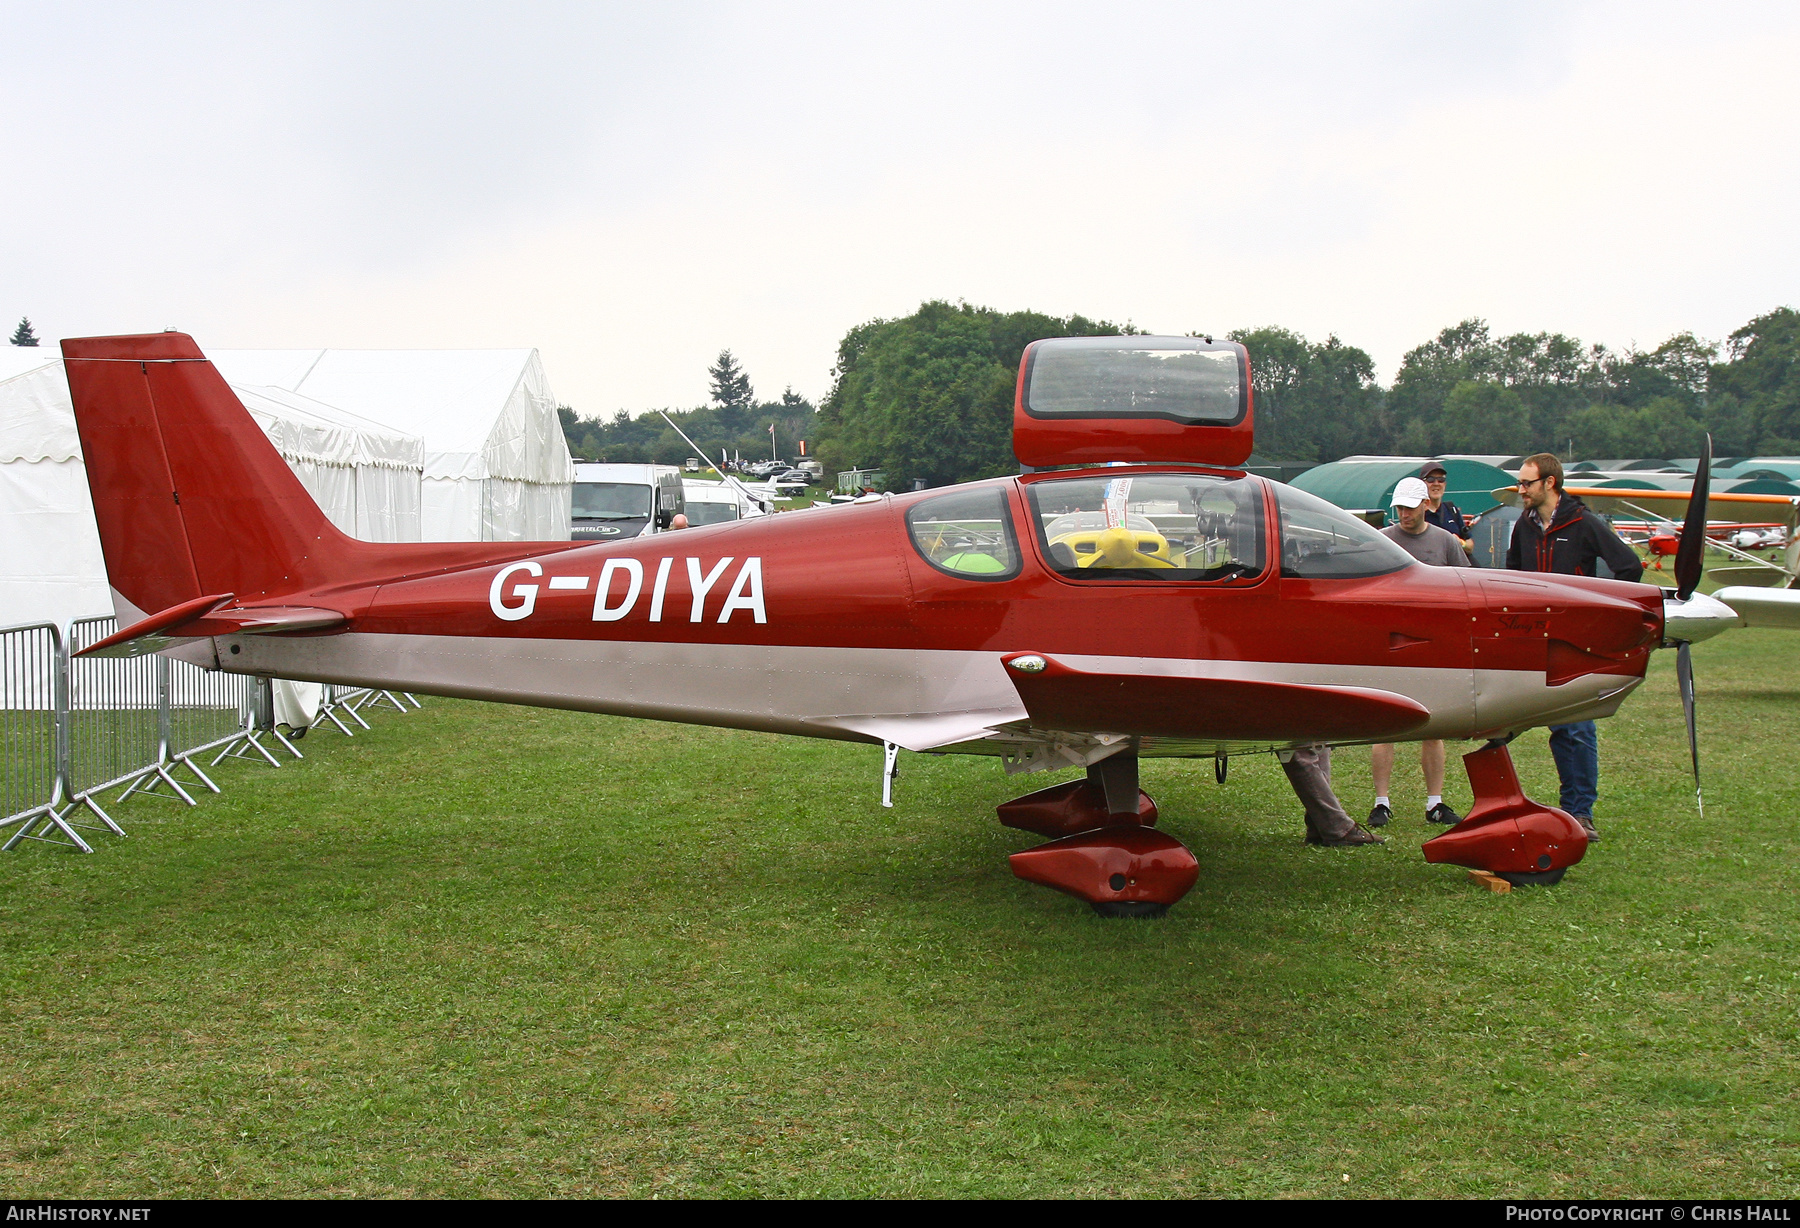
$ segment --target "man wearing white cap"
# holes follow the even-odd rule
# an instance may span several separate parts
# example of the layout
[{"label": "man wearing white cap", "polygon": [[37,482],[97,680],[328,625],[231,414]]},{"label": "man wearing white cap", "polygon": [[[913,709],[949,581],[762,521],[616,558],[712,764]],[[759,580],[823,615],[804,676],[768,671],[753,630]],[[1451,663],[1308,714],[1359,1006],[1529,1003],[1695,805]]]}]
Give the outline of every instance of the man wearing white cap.
[{"label": "man wearing white cap", "polygon": [[[1429,492],[1425,481],[1411,476],[1398,482],[1392,500],[1399,521],[1381,532],[1422,563],[1435,566],[1469,567],[1472,563],[1455,534],[1427,522]],[[1443,740],[1434,739],[1421,742],[1421,762],[1427,788],[1427,821],[1450,826],[1460,821],[1460,816],[1442,800],[1446,754]],[[1387,824],[1392,814],[1389,792],[1394,754],[1393,744],[1376,744],[1372,749],[1372,763],[1376,802],[1365,824],[1372,828]]]}]

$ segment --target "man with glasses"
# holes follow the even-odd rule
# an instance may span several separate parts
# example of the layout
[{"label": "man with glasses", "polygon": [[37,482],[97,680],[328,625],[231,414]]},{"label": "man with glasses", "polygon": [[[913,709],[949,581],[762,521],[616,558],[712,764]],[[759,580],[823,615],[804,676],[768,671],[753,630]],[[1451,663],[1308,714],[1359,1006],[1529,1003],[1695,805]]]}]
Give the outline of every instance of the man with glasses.
[{"label": "man with glasses", "polygon": [[1458,539],[1465,554],[1472,558],[1474,547],[1470,531],[1473,519],[1464,516],[1456,505],[1444,498],[1447,487],[1447,469],[1441,462],[1430,461],[1421,469],[1419,475],[1427,487],[1425,522],[1449,532]]},{"label": "man with glasses", "polygon": [[[1515,526],[1507,553],[1508,569],[1595,576],[1597,559],[1604,559],[1616,579],[1635,582],[1641,580],[1644,566],[1634,550],[1621,541],[1609,523],[1562,490],[1565,476],[1560,460],[1550,453],[1528,456],[1520,468],[1517,486],[1524,512]],[[1591,818],[1598,787],[1597,731],[1593,720],[1551,727],[1550,746],[1561,781],[1560,806],[1582,825],[1590,840],[1600,839]]]}]

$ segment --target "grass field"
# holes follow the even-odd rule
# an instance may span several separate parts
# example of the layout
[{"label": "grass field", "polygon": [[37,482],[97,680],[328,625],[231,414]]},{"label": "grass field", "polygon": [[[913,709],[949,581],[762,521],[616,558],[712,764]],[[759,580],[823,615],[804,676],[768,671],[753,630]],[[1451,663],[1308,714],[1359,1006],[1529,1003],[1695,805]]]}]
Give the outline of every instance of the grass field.
[{"label": "grass field", "polygon": [[[133,834],[83,858],[37,847],[0,862],[1,1173],[8,1196],[479,1195],[1154,1195],[1789,1196],[1800,1194],[1800,960],[1794,735],[1800,639],[1743,631],[1697,649],[1709,808],[1695,817],[1669,653],[1603,734],[1602,841],[1559,887],[1494,896],[1421,858],[1423,796],[1409,757],[1384,849],[1307,850],[1295,802],[1270,758],[1240,759],[1222,788],[1206,763],[1150,763],[1145,784],[1203,865],[1199,886],[1163,921],[1102,921],[1077,902],[1011,878],[1004,856],[1035,841],[994,822],[992,805],[1049,779],[1006,780],[992,761],[904,756],[896,810],[878,807],[878,749],[439,700],[356,738],[316,733],[301,765],[221,768],[225,793],[192,811],[136,800],[116,812]],[[1539,732],[1514,747],[1528,790],[1553,801],[1555,776]],[[1367,807],[1367,752],[1339,754],[1338,786],[1352,808]]]}]

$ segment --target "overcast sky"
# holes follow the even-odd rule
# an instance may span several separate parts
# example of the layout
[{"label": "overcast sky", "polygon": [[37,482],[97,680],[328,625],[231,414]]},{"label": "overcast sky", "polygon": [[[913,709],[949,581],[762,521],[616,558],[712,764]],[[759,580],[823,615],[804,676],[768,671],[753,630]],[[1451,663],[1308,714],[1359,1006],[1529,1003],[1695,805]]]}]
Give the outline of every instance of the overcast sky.
[{"label": "overcast sky", "polygon": [[838,338],[865,319],[906,314],[929,298],[1104,317],[1167,333],[1275,324],[1364,346],[1389,379],[1405,350],[1470,314],[1502,330],[1555,330],[1614,345],[1651,345],[1684,328],[1717,340],[1754,315],[1795,301],[1800,261],[1800,9],[1793,5],[1501,4],[757,4],[62,4],[0,0],[0,108],[9,129],[0,188],[0,321],[30,315],[43,338],[181,327],[209,347],[539,347],[558,397],[586,414],[704,402],[707,365],[723,346],[739,354],[762,395],[825,393]]}]

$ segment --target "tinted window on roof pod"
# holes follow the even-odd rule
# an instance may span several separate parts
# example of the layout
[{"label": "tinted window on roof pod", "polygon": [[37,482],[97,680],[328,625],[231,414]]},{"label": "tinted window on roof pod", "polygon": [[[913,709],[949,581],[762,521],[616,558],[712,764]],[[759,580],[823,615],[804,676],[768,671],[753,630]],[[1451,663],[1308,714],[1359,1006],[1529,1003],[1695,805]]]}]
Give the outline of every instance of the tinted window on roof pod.
[{"label": "tinted window on roof pod", "polygon": [[952,492],[913,504],[905,513],[911,544],[931,566],[959,578],[984,581],[1009,579],[1019,572],[1020,554],[1003,488],[986,486]]},{"label": "tinted window on roof pod", "polygon": [[1187,424],[1227,424],[1239,421],[1245,408],[1242,350],[1235,345],[1182,338],[1159,338],[1134,341],[1126,338],[1072,338],[1041,341],[1032,349],[1024,402],[1025,412],[1036,417],[1163,418]]},{"label": "tinted window on roof pod", "polygon": [[1188,474],[1152,474],[1110,477],[1088,477],[1032,482],[1027,488],[1043,556],[1052,568],[1071,580],[1215,581],[1260,575],[1264,566],[1264,518],[1260,483],[1254,479]]}]

